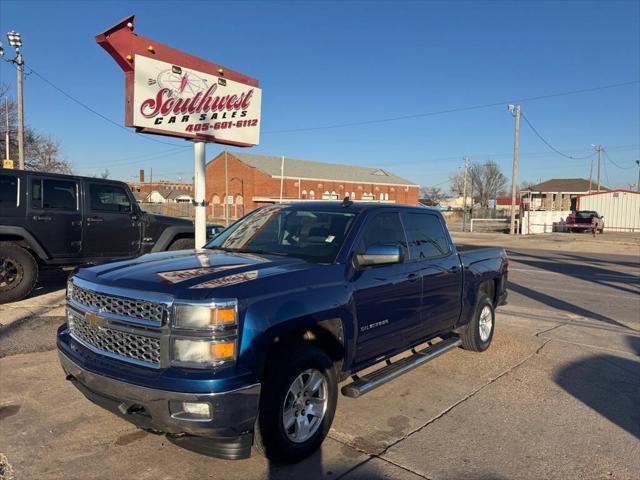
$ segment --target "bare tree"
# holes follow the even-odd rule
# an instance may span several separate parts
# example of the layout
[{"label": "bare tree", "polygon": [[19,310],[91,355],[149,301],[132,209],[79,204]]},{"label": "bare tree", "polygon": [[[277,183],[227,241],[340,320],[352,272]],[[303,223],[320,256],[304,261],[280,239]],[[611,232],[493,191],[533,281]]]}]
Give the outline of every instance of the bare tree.
[{"label": "bare tree", "polygon": [[[61,147],[58,139],[38,133],[28,126],[25,126],[24,134],[25,140],[25,168],[38,171],[62,173],[71,173],[71,164],[65,159],[61,158]],[[4,158],[5,152],[6,114],[8,105],[10,145],[9,143],[9,157],[16,162],[18,161],[17,116],[17,103],[8,94],[9,89],[7,85],[0,83],[0,155]]]},{"label": "bare tree", "polygon": [[520,184],[517,188],[518,193],[523,190],[528,190],[535,185],[533,182],[528,181],[524,181],[520,183]]},{"label": "bare tree", "polygon": [[420,194],[421,200],[423,204],[430,206],[436,206],[440,204],[445,198],[444,193],[441,188],[437,187],[429,187],[425,186],[421,187]]},{"label": "bare tree", "polygon": [[464,191],[464,170],[457,170],[451,174],[450,173],[449,179],[451,192],[458,196],[462,196]]},{"label": "bare tree", "polygon": [[60,145],[59,141],[50,136],[45,136],[32,132],[25,136],[26,151],[25,152],[26,168],[30,170],[55,173],[63,173],[68,174],[72,172],[70,163],[65,159],[61,159]]},{"label": "bare tree", "polygon": [[469,177],[471,184],[471,190],[473,194],[474,201],[478,203],[483,207],[488,207],[489,200],[494,199],[502,189],[503,191],[507,184],[507,179],[502,173],[499,166],[494,161],[490,160],[485,164],[474,163],[470,165],[469,172]]}]

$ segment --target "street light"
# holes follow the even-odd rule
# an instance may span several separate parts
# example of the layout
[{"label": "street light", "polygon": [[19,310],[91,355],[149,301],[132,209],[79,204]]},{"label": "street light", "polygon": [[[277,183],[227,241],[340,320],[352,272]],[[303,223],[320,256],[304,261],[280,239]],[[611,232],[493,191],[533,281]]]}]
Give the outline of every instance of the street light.
[{"label": "street light", "polygon": [[19,49],[22,45],[21,34],[17,32],[13,31],[11,31],[7,33],[7,38],[9,42],[10,46],[15,47],[13,48]]},{"label": "street light", "polygon": [[[9,61],[16,64],[17,68],[17,80],[18,114],[18,142],[19,168],[24,171],[25,167],[24,150],[24,125],[23,102],[23,69],[24,61],[20,49],[22,46],[22,41],[21,34],[13,30],[7,33],[7,38],[10,46],[14,48],[16,52],[16,57]],[[4,51],[0,45],[0,54],[4,54]]]}]

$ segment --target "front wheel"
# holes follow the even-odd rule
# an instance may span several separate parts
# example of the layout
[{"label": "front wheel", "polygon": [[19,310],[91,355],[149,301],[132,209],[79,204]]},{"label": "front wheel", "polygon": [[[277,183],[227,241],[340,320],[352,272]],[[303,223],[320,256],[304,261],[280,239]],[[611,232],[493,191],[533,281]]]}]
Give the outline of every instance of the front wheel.
[{"label": "front wheel", "polygon": [[463,349],[479,352],[485,351],[489,346],[492,340],[495,328],[495,312],[493,304],[486,294],[480,294],[475,312],[470,322],[462,332],[460,336]]},{"label": "front wheel", "polygon": [[31,253],[17,244],[9,242],[0,242],[0,304],[23,299],[32,291],[36,284],[38,277],[38,264]]},{"label": "front wheel", "polygon": [[312,344],[296,344],[295,346],[276,352],[267,365],[256,426],[255,445],[257,450],[271,460],[289,463],[300,461],[314,452],[321,444],[328,433],[334,417],[337,400],[337,378],[333,362],[322,349]]}]

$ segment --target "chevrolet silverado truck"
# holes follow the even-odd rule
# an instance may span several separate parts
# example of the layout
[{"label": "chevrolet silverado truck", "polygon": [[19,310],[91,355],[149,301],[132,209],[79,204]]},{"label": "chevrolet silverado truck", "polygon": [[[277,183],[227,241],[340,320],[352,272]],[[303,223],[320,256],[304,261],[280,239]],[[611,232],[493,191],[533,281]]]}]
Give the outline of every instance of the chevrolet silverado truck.
[{"label": "chevrolet silverado truck", "polygon": [[30,293],[37,283],[40,269],[45,266],[72,266],[84,263],[94,263],[120,258],[129,258],[153,251],[194,248],[194,226],[190,220],[151,214],[141,210],[126,183],[111,180],[0,168],[0,304],[22,299]]},{"label": "chevrolet silverado truck", "polygon": [[[161,434],[185,448],[230,460],[249,457],[252,446],[269,458],[281,462],[296,462],[317,450],[330,429],[336,408],[340,381],[343,396],[356,398],[456,347],[478,352],[488,349],[494,335],[496,307],[506,301],[508,259],[503,248],[487,248],[458,253],[438,210],[379,204],[345,202],[306,202],[267,206],[249,214],[225,230],[202,249],[147,254],[138,258],[78,269],[69,279],[67,321],[58,331],[59,360],[67,377],[88,399],[145,430]],[[379,365],[372,373],[360,374],[364,369]]]}]

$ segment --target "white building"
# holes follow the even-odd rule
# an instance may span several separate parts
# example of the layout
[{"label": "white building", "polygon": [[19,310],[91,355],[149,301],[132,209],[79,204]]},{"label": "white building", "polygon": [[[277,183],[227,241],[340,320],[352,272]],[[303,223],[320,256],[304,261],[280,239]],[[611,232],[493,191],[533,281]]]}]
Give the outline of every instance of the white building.
[{"label": "white building", "polygon": [[640,192],[627,190],[612,190],[604,192],[595,192],[578,196],[576,206],[576,210],[581,211],[595,211],[600,215],[604,217],[605,228],[605,232],[610,231],[640,232]]}]

